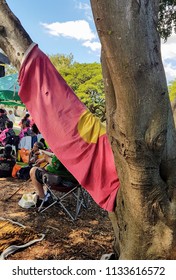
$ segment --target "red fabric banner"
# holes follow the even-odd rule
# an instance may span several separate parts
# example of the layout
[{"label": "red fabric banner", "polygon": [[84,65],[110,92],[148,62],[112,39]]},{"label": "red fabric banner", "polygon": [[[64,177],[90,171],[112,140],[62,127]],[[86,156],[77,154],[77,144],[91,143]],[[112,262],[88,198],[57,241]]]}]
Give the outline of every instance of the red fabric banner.
[{"label": "red fabric banner", "polygon": [[105,128],[98,118],[91,114],[85,106],[79,99],[54,67],[47,56],[35,45],[30,51],[22,64],[19,75],[19,80],[20,88],[19,95],[22,101],[26,106],[39,129],[52,151],[65,166],[74,176],[78,181],[89,193],[99,206],[108,211],[114,211],[116,194],[119,187],[119,181],[115,167],[113,154],[108,139]]}]

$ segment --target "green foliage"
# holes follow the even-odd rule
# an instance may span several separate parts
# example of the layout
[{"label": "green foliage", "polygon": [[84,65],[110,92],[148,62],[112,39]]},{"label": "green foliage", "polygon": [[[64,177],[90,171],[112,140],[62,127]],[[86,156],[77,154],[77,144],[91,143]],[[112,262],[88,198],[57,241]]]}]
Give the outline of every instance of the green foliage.
[{"label": "green foliage", "polygon": [[51,60],[53,64],[69,85],[77,95],[80,100],[84,103],[91,112],[97,116],[103,121],[105,120],[105,100],[103,80],[101,68],[101,63],[88,63],[90,64],[85,63],[81,64],[82,63],[73,62],[73,55],[66,56],[57,54],[58,55],[50,56],[50,60]]},{"label": "green foliage", "polygon": [[172,103],[175,99],[176,101],[176,80],[172,81],[169,85],[168,90],[169,88],[169,94],[170,100]]},{"label": "green foliage", "polygon": [[162,38],[166,41],[168,37],[172,34],[173,31],[173,29],[176,34],[176,0],[160,0],[159,13],[159,21],[158,28],[161,38]]},{"label": "green foliage", "polygon": [[12,65],[5,65],[5,75],[9,75],[17,73],[17,69]]},{"label": "green foliage", "polygon": [[56,54],[54,55],[49,55],[49,57],[51,61],[57,70],[60,71],[62,69],[66,69],[70,67],[73,63],[73,54],[66,55],[60,54]]}]

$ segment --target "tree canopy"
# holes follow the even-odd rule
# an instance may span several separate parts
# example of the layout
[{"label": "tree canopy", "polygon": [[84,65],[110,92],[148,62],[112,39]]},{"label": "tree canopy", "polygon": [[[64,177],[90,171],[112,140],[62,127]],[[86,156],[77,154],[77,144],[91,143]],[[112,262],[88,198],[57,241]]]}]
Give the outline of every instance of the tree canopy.
[{"label": "tree canopy", "polygon": [[175,80],[171,82],[168,88],[169,88],[169,93],[170,101],[173,102],[176,98],[176,80]]},{"label": "tree canopy", "polygon": [[101,63],[82,63],[74,62],[73,54],[67,55],[63,55],[58,54],[49,56],[51,61],[55,67],[64,78],[68,84],[73,90],[77,95],[82,102],[88,107],[90,111],[100,118],[103,122],[105,119],[105,100],[103,80],[101,67]]},{"label": "tree canopy", "polygon": [[[106,119],[105,114],[105,100],[103,80],[102,76],[101,67],[100,63],[79,63],[74,61],[74,57],[72,53],[68,55],[62,54],[56,54],[48,55],[51,61],[56,68],[81,100],[89,109],[93,113],[99,117],[103,121]],[[160,37],[166,41],[169,36],[171,36],[172,32],[176,32],[176,0],[160,0],[158,19],[158,30],[160,34]],[[175,87],[175,82],[169,85],[170,100],[172,101],[176,98]],[[11,65],[6,65],[6,75],[18,72],[15,67]]]},{"label": "tree canopy", "polygon": [[158,28],[161,38],[162,38],[166,41],[168,37],[172,34],[173,30],[176,34],[176,0],[160,0],[159,13],[159,21]]}]

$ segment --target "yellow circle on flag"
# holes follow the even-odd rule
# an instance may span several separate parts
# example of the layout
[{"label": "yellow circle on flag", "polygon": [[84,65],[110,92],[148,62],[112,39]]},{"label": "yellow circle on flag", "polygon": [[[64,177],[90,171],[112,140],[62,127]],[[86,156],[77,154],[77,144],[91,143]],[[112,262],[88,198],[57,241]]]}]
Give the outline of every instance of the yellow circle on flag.
[{"label": "yellow circle on flag", "polygon": [[83,113],[80,117],[77,127],[78,127],[78,131],[80,135],[80,136],[85,142],[90,143],[97,143],[98,138],[106,133],[106,129],[105,125],[101,123],[100,119],[99,119],[95,116],[88,110],[87,110],[83,112]]}]

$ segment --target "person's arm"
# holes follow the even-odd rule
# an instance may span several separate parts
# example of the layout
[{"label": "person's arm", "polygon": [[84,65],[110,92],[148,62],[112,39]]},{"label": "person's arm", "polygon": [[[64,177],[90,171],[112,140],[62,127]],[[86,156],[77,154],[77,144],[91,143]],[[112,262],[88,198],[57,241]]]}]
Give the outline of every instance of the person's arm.
[{"label": "person's arm", "polygon": [[29,154],[29,160],[28,164],[35,164],[36,160],[35,153],[34,155],[33,149],[32,149]]},{"label": "person's arm", "polygon": [[19,134],[19,138],[22,139],[24,136],[24,132],[22,128]]},{"label": "person's arm", "polygon": [[1,142],[6,139],[6,132],[9,130],[6,129],[4,130],[0,133],[0,142]]},{"label": "person's arm", "polygon": [[44,157],[44,161],[49,163],[50,165],[52,162],[52,157],[47,155],[48,154],[42,153]]},{"label": "person's arm", "polygon": [[45,154],[43,154],[43,157],[36,160],[36,165],[38,166],[42,163],[46,163],[44,162],[51,164],[52,158],[49,156]]}]

